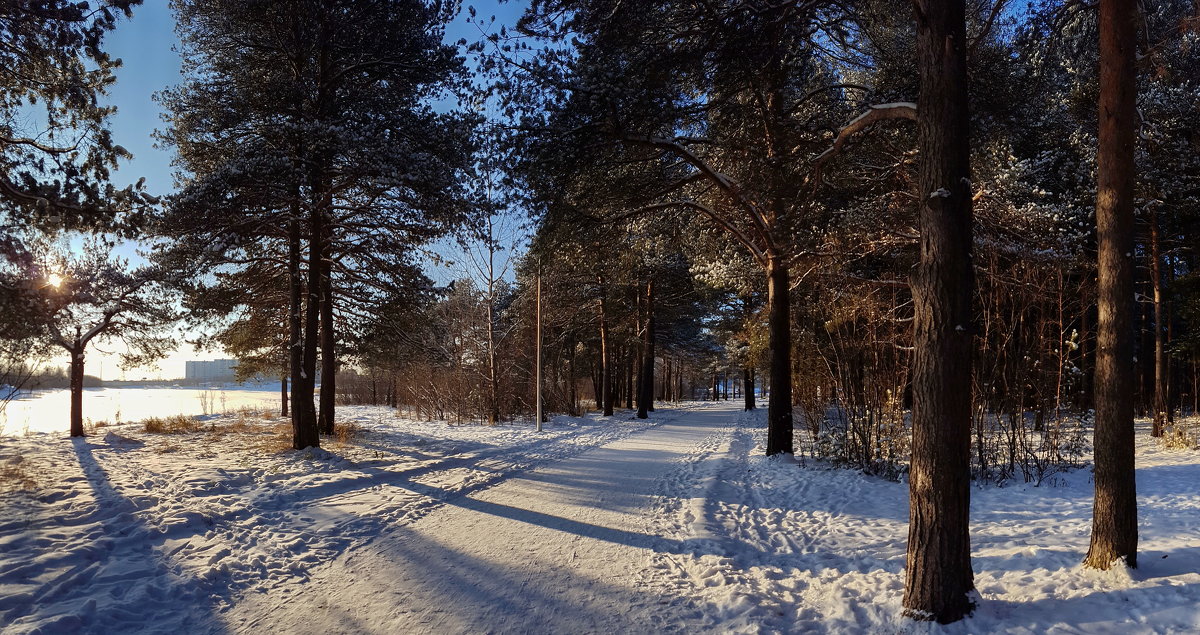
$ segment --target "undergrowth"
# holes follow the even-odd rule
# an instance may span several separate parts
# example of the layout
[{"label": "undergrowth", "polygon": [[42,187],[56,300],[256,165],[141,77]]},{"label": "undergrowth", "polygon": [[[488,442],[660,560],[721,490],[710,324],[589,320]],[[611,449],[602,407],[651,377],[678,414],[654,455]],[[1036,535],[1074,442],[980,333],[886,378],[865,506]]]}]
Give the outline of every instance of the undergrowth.
[{"label": "undergrowth", "polygon": [[203,429],[203,424],[192,417],[184,415],[176,415],[165,417],[151,417],[143,420],[143,428],[146,433],[155,434],[181,434],[197,432]]},{"label": "undergrowth", "polygon": [[23,455],[18,454],[0,463],[0,491],[31,490],[38,488],[38,482],[29,468],[28,462]]}]

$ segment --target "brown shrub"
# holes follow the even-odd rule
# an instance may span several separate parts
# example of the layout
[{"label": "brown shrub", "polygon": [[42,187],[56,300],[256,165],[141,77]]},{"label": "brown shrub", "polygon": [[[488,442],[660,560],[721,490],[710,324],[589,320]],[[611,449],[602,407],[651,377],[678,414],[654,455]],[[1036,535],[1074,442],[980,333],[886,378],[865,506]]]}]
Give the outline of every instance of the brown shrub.
[{"label": "brown shrub", "polygon": [[38,484],[28,468],[28,463],[23,456],[19,454],[0,463],[0,491],[30,490],[37,488]]},{"label": "brown shrub", "polygon": [[335,422],[334,429],[334,436],[338,444],[345,445],[350,443],[360,435],[361,431],[355,422],[351,421],[339,422]]},{"label": "brown shrub", "polygon": [[144,431],[151,434],[180,434],[197,432],[203,429],[203,425],[192,417],[181,415],[175,415],[168,417],[151,417],[143,421]]}]

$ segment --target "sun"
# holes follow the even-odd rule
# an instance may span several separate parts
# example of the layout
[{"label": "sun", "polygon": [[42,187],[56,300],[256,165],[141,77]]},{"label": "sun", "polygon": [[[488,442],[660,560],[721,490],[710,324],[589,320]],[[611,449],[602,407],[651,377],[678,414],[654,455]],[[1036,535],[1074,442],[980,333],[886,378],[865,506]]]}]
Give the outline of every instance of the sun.
[{"label": "sun", "polygon": [[52,273],[48,275],[47,281],[50,286],[58,288],[62,285],[63,279],[61,275],[57,273]]}]

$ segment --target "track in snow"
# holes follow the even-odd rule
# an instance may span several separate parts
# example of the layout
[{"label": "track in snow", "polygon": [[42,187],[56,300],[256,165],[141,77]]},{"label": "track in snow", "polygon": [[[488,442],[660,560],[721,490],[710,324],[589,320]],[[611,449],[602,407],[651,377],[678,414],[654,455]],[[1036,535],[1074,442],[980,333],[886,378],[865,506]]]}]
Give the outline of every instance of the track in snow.
[{"label": "track in snow", "polygon": [[222,618],[233,630],[308,633],[336,631],[430,633],[485,632],[683,632],[699,623],[704,610],[642,576],[656,550],[683,551],[683,542],[648,533],[647,516],[670,475],[697,446],[704,446],[730,422],[734,411],[726,405],[672,416],[664,423],[584,453],[509,478],[496,486],[455,497],[417,522],[389,529],[369,546],[316,569],[305,585],[286,590],[289,599],[252,595]]}]

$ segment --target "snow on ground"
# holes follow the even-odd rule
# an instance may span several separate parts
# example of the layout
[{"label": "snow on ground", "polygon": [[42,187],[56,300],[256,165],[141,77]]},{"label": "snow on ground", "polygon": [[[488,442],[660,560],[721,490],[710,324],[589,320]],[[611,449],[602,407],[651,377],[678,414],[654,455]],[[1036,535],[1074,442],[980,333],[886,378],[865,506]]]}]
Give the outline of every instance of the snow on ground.
[{"label": "snow on ground", "polygon": [[288,424],[233,416],[206,421],[206,431],[181,435],[144,434],[138,424],[105,428],[85,439],[70,439],[61,434],[37,434],[21,438],[0,437],[0,627],[4,633],[171,631],[207,624],[241,594],[292,586],[313,567],[400,525],[412,523],[448,499],[489,486],[507,476],[615,440],[651,425],[637,420],[556,417],[539,436],[530,424],[489,427],[398,419],[384,408],[349,407],[339,410],[339,420],[354,422],[360,432],[346,443],[313,452],[280,451],[290,443]]},{"label": "snow on ground", "polygon": [[799,467],[791,460],[766,459],[763,412],[736,416],[728,428],[699,444],[666,482],[652,518],[651,532],[691,545],[680,554],[662,548],[651,558],[654,578],[681,596],[696,598],[700,625],[725,632],[934,633],[1200,633],[1200,458],[1196,452],[1165,450],[1140,426],[1137,451],[1140,537],[1139,568],[1100,573],[1083,569],[1080,563],[1088,547],[1092,507],[1090,468],[1056,476],[1041,485],[984,486],[972,488],[972,556],[979,601],[975,616],[951,626],[921,625],[901,618],[908,510],[907,485],[812,463]]},{"label": "snow on ground", "polygon": [[946,627],[907,621],[900,616],[907,521],[907,485],[815,463],[765,458],[763,412],[740,414],[731,403],[656,412],[648,423],[627,418],[558,418],[539,436],[528,426],[458,426],[401,419],[380,408],[345,408],[340,413],[360,434],[317,452],[281,451],[287,424],[228,417],[205,423],[208,430],[184,435],[150,435],[133,426],[110,428],[81,441],[48,434],[0,441],[0,632],[533,632],[1122,633],[1200,633],[1200,455],[1164,449],[1139,429],[1137,455],[1141,534],[1140,569],[1098,573],[1081,568],[1090,529],[1092,488],[1089,469],[1058,475],[1041,484],[972,489],[972,544],[980,606],[972,618]]}]

